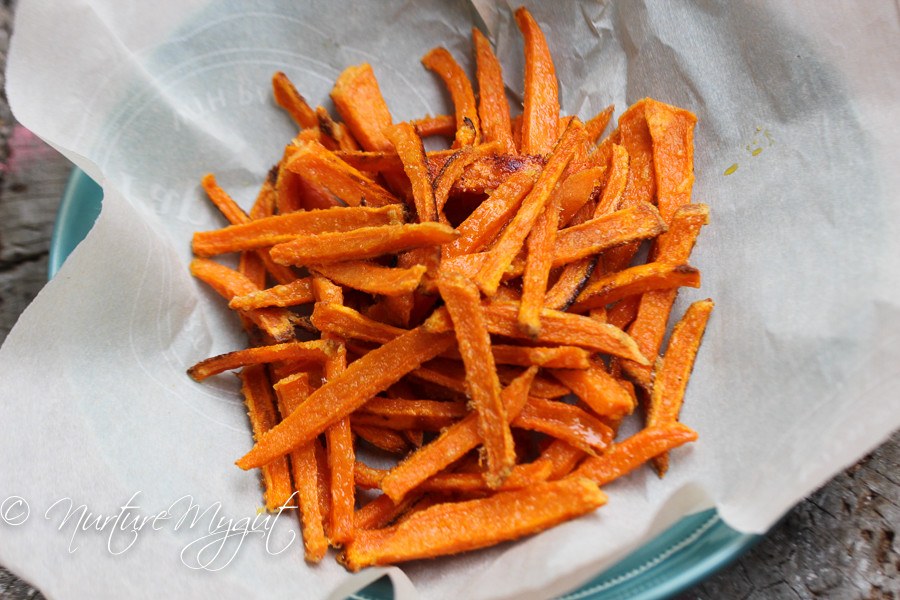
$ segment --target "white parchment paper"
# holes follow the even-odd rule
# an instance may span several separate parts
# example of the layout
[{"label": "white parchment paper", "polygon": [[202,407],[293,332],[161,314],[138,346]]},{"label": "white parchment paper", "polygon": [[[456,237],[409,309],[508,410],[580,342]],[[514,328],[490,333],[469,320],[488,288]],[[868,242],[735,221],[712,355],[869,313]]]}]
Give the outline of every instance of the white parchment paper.
[{"label": "white parchment paper", "polygon": [[[444,45],[471,70],[471,26],[490,32],[514,100],[522,95],[522,43],[507,4],[427,1],[373,3],[186,0],[146,3],[105,0],[20,0],[8,71],[8,97],[19,121],[62,151],[104,185],[103,211],[95,228],[21,318],[0,352],[0,561],[55,598],[110,597],[318,598],[350,592],[358,583],[330,558],[315,566],[305,565],[293,515],[261,516],[258,476],[231,465],[252,443],[233,376],[197,385],[183,371],[199,359],[241,347],[243,340],[221,301],[187,275],[191,232],[224,225],[202,194],[198,180],[209,171],[245,207],[295,131],[292,122],[271,100],[269,78],[277,69],[286,72],[311,103],[329,106],[328,91],[343,67],[369,61],[396,120],[450,111],[445,91],[418,60],[434,45]],[[695,200],[711,205],[711,222],[703,232],[691,262],[703,270],[703,288],[683,292],[676,310],[703,296],[717,301],[681,418],[702,435],[698,443],[673,453],[673,468],[663,481],[643,471],[606,487],[611,501],[596,513],[520,542],[452,558],[391,568],[399,597],[538,598],[569,590],[691,511],[715,505],[730,525],[744,532],[763,532],[796,502],[900,427],[900,247],[899,186],[900,25],[893,2],[835,3],[825,10],[816,2],[685,2],[526,2],[544,29],[557,66],[564,112],[587,118],[614,102],[617,116],[632,102],[649,95],[697,113]]]}]

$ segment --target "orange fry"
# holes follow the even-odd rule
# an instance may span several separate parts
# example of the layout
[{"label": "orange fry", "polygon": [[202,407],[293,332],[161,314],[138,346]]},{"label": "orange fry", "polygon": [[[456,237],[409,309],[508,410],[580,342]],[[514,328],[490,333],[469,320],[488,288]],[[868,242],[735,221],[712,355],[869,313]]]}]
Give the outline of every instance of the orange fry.
[{"label": "orange fry", "polygon": [[[671,310],[679,290],[675,289],[651,291],[640,296],[640,300],[635,317],[628,329],[629,333],[646,356],[651,357],[658,355],[667,326]],[[655,240],[656,261],[676,264],[687,261],[700,230],[708,220],[708,206],[701,204],[688,204],[678,208],[670,218],[670,226],[668,231]],[[649,367],[636,365],[628,361],[623,361],[622,366],[634,380],[649,389],[652,374]]]},{"label": "orange fry", "polygon": [[470,82],[464,71],[444,47],[436,47],[428,52],[422,60],[425,67],[433,71],[441,77],[449,91],[455,108],[455,118],[457,127],[454,148],[480,143],[481,139],[480,124],[476,106],[475,96]]},{"label": "orange fry", "polygon": [[693,129],[697,119],[695,115],[683,109],[648,99],[644,108],[645,116],[653,145],[653,163],[655,172],[657,195],[657,204],[664,219],[668,222],[677,208],[690,202],[694,178],[693,169]]},{"label": "orange fry", "polygon": [[454,115],[436,115],[412,120],[411,122],[414,127],[417,134],[423,138],[438,135],[449,137],[453,137],[456,131],[456,119]]},{"label": "orange fry", "polygon": [[640,205],[593,218],[581,224],[559,230],[553,250],[552,266],[560,266],[624,243],[653,237],[666,230],[666,226],[658,212],[652,205],[644,203]]},{"label": "orange fry", "polygon": [[614,433],[608,426],[598,419],[576,406],[562,402],[531,397],[521,412],[511,425],[523,429],[542,432],[564,441],[590,454],[604,451],[612,441]]},{"label": "orange fry", "polygon": [[[190,268],[192,275],[211,286],[220,295],[229,300],[242,295],[258,293],[258,288],[250,279],[241,273],[210,260],[201,258],[196,258],[191,261]],[[270,336],[277,342],[285,342],[294,338],[294,328],[289,313],[279,308],[254,308],[243,311],[242,314]]]},{"label": "orange fry", "polygon": [[671,422],[655,426],[647,427],[619,443],[614,444],[600,456],[586,458],[569,477],[586,477],[601,486],[629,473],[654,457],[686,443],[697,439],[697,433],[681,423]]},{"label": "orange fry", "polygon": [[222,213],[230,223],[235,224],[244,223],[250,221],[250,218],[217,183],[214,174],[207,174],[202,178],[201,183],[209,198]]},{"label": "orange fry", "polygon": [[[487,484],[484,474],[479,472],[459,472],[455,473],[437,473],[420,485],[417,489],[424,492],[463,493],[479,492],[484,493],[493,491]],[[509,475],[497,490],[504,491],[524,488],[548,480],[552,472],[552,464],[548,461],[536,461],[531,463],[518,464],[513,467]]]},{"label": "orange fry", "polygon": [[550,152],[557,140],[557,133],[559,114],[558,90],[555,70],[546,40],[538,24],[523,6],[515,11],[515,18],[525,40],[525,92],[522,119],[522,139],[521,150],[523,154],[544,155]]},{"label": "orange fry", "polygon": [[336,109],[354,137],[365,150],[389,152],[393,151],[393,146],[382,131],[392,125],[392,119],[379,87],[371,66],[365,63],[360,65],[348,67],[340,74],[331,92],[331,97]]},{"label": "orange fry", "polygon": [[[297,493],[297,504],[300,514],[306,559],[311,562],[318,562],[324,557],[328,545],[325,537],[319,496],[318,479],[318,468],[315,443],[308,443],[289,454],[295,489]],[[279,412],[284,416],[288,415],[304,401],[310,392],[308,373],[299,373],[278,381],[273,386],[277,396]]]},{"label": "orange fry", "polygon": [[334,342],[323,340],[314,340],[305,342],[291,342],[245,349],[219,355],[200,361],[187,371],[190,376],[198,382],[222,372],[256,364],[283,361],[298,361],[310,363],[322,363],[337,351]]},{"label": "orange fry", "polygon": [[[482,442],[478,425],[478,416],[471,412],[467,417],[441,432],[437,438],[415,451],[388,473],[382,481],[382,490],[396,502],[400,501],[405,495],[422,482],[463,456]],[[528,390],[537,371],[537,367],[531,367],[500,392],[508,418],[515,418],[522,409],[528,398]]]},{"label": "orange fry", "polygon": [[[628,358],[647,365],[647,360],[639,351],[629,336],[619,329],[610,325],[599,323],[588,317],[545,309],[540,313],[543,325],[538,342],[577,346]],[[516,338],[524,337],[516,325],[517,305],[511,302],[496,302],[484,306],[484,314],[488,329],[491,333]]]},{"label": "orange fry", "polygon": [[484,322],[478,288],[469,280],[450,273],[443,273],[438,279],[437,284],[454,325],[454,329],[466,372],[467,391],[473,407],[478,416],[478,423],[487,462],[486,480],[490,488],[498,488],[515,463],[515,453],[506,413],[500,397],[500,385],[491,349],[490,335]]},{"label": "orange fry", "polygon": [[299,175],[304,179],[325,188],[349,206],[358,206],[362,205],[378,207],[402,203],[399,199],[364,174],[343,161],[317,141],[298,141],[291,149],[283,168]]},{"label": "orange fry", "polygon": [[383,255],[426,246],[436,246],[454,240],[458,235],[453,228],[443,224],[430,222],[399,225],[388,225],[376,227],[366,227],[348,231],[298,235],[290,241],[274,245],[270,252],[273,259],[277,264],[301,266],[340,261],[370,259]]},{"label": "orange fry", "polygon": [[505,92],[502,76],[502,69],[487,39],[476,27],[472,31],[475,49],[476,67],[476,76],[479,88],[479,97],[478,112],[483,132],[484,142],[500,142],[501,151],[507,153],[515,153],[515,147],[512,135],[510,111]]},{"label": "orange fry", "polygon": [[524,198],[530,193],[538,174],[535,170],[523,170],[513,174],[484,201],[456,228],[461,237],[443,247],[443,254],[448,257],[480,251],[497,236],[503,227],[515,214]]},{"label": "orange fry", "polygon": [[541,329],[540,312],[543,306],[552,264],[559,220],[560,204],[560,195],[551,194],[549,202],[537,220],[526,241],[527,254],[522,281],[522,291],[517,319],[518,326],[530,339],[537,339]]},{"label": "orange fry", "polygon": [[608,373],[603,365],[595,363],[589,368],[584,370],[556,370],[551,373],[591,408],[596,415],[617,419],[629,414],[633,411],[634,407],[633,399],[623,387]]},{"label": "orange fry", "polygon": [[295,306],[314,302],[314,296],[310,277],[296,279],[290,283],[277,285],[266,289],[243,293],[232,297],[229,303],[229,308],[238,310],[259,308],[272,306],[281,307]]},{"label": "orange fry", "polygon": [[431,174],[428,167],[424,148],[422,142],[413,125],[407,122],[403,122],[385,129],[383,133],[393,145],[403,164],[404,170],[412,185],[412,190],[418,221],[422,223],[436,221],[438,212],[435,200],[435,194]]},{"label": "orange fry", "polygon": [[309,269],[324,276],[337,283],[345,286],[372,294],[395,296],[411,292],[417,289],[426,270],[425,265],[417,265],[407,268],[389,268],[367,261],[350,261],[346,262],[310,265]]},{"label": "orange fry", "polygon": [[287,111],[297,124],[302,128],[311,128],[317,126],[318,120],[314,110],[309,105],[296,89],[287,76],[281,72],[276,72],[273,76],[272,81],[274,97],[277,104]]},{"label": "orange fry", "polygon": [[583,312],[589,309],[606,305],[630,296],[656,290],[683,287],[700,287],[700,271],[690,265],[682,264],[677,265],[653,262],[616,272],[592,282],[580,293],[571,309],[575,312]]},{"label": "orange fry", "polygon": [[429,400],[412,400],[375,397],[360,408],[351,417],[351,422],[367,425],[376,425],[392,429],[404,430],[411,429],[422,429],[432,431],[437,431],[453,424],[454,421],[464,418],[468,413],[468,409],[463,402],[452,402]]},{"label": "orange fry", "polygon": [[364,227],[401,224],[403,220],[403,209],[397,205],[378,208],[358,207],[344,207],[310,211],[297,212],[269,217],[212,231],[198,232],[193,235],[193,252],[199,256],[207,257],[230,252],[263,248],[291,240],[300,235],[307,235],[326,232],[347,231]]},{"label": "orange fry", "polygon": [[[695,302],[690,305],[682,319],[675,325],[666,350],[656,371],[650,396],[646,419],[648,427],[677,420],[683,403],[684,394],[705,329],[714,304],[710,299]],[[656,458],[653,462],[662,477],[668,466],[668,457],[664,454]]]},{"label": "orange fry", "polygon": [[355,539],[347,545],[341,559],[344,565],[353,572],[368,566],[386,564],[456,553],[476,549],[539,532],[564,521],[572,519],[592,511],[606,502],[606,497],[595,484],[584,478],[571,478],[537,484],[517,490],[499,492],[489,497],[461,502],[439,504],[413,514],[398,525],[384,529],[359,531]]},{"label": "orange fry", "polygon": [[[242,383],[242,392],[252,426],[254,438],[259,439],[277,423],[278,416],[275,407],[274,395],[263,365],[249,365],[239,373]],[[270,463],[261,467],[265,490],[266,508],[271,511],[276,511],[290,501],[293,492],[288,461],[284,456]]]}]

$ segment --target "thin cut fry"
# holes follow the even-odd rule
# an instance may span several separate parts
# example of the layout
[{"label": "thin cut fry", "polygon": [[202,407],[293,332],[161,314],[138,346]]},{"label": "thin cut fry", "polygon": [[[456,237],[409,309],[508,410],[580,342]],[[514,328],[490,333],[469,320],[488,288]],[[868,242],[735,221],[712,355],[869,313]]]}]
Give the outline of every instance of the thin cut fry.
[{"label": "thin cut fry", "polygon": [[647,427],[621,442],[615,444],[600,456],[587,458],[576,468],[571,477],[587,477],[600,486],[604,485],[631,472],[654,457],[686,443],[697,439],[697,433],[681,423],[671,422],[655,426]]},{"label": "thin cut fry", "polygon": [[263,248],[291,240],[298,236],[328,232],[347,231],[365,227],[399,224],[403,222],[403,212],[400,206],[388,206],[379,208],[358,207],[348,208],[335,208],[278,215],[216,230],[194,233],[192,247],[195,254],[202,257],[207,257],[230,252]]},{"label": "thin cut fry", "polygon": [[369,261],[350,261],[346,262],[310,265],[309,269],[326,277],[335,282],[348,287],[372,294],[395,296],[412,292],[417,289],[426,270],[425,265],[417,265],[407,268],[385,267]]},{"label": "thin cut fry", "polygon": [[557,140],[557,131],[559,115],[559,107],[557,83],[554,65],[544,36],[535,20],[525,8],[521,7],[515,11],[515,18],[525,40],[525,92],[522,123],[522,141],[521,150],[523,154],[545,155],[550,152]]},{"label": "thin cut fry", "polygon": [[273,76],[272,81],[274,96],[276,103],[287,111],[295,121],[302,128],[311,128],[317,126],[318,120],[314,111],[296,89],[287,76],[281,72],[276,72]]},{"label": "thin cut fry", "polygon": [[306,342],[292,342],[251,348],[223,354],[200,361],[188,370],[188,374],[198,382],[223,372],[255,364],[268,363],[280,361],[298,361],[310,363],[322,363],[337,350],[333,342],[322,340],[314,340]]},{"label": "thin cut fry", "polygon": [[339,261],[369,259],[384,255],[426,246],[438,246],[453,240],[459,235],[452,228],[443,224],[430,222],[400,225],[392,225],[359,228],[351,231],[298,235],[290,241],[274,245],[270,253],[277,264],[302,266]]},{"label": "thin cut fry", "polygon": [[571,308],[575,312],[583,312],[589,309],[610,304],[621,299],[655,290],[683,287],[700,287],[700,273],[698,269],[686,264],[670,264],[654,262],[636,266],[614,273],[590,283],[580,294]]},{"label": "thin cut fry", "polygon": [[252,309],[272,306],[281,307],[295,306],[314,302],[315,298],[312,289],[311,277],[296,279],[289,284],[280,284],[264,290],[258,290],[240,294],[232,297],[229,303],[229,308],[237,310],[246,309]]},{"label": "thin cut fry", "polygon": [[461,502],[439,504],[414,514],[397,526],[384,529],[360,531],[356,537],[346,548],[341,558],[344,565],[353,572],[367,566],[392,563],[456,553],[483,547],[538,532],[591,511],[606,503],[606,497],[595,484],[583,477],[536,484],[519,490],[500,492],[485,498]]},{"label": "thin cut fry", "polygon": [[[306,559],[311,562],[319,562],[325,555],[328,545],[325,536],[318,487],[318,467],[314,443],[308,443],[289,454],[294,484],[297,495],[297,504],[300,514]],[[308,373],[299,373],[284,379],[280,380],[273,386],[277,396],[279,412],[284,416],[288,415],[300,405],[310,393]]]},{"label": "thin cut fry", "polygon": [[479,88],[479,97],[478,112],[480,119],[484,141],[489,142],[495,141],[500,143],[501,151],[507,153],[516,152],[512,134],[510,113],[502,77],[502,69],[487,39],[476,27],[472,31],[475,50],[476,66],[476,76]]},{"label": "thin cut fry", "polygon": [[421,61],[426,67],[439,75],[449,90],[455,109],[457,129],[454,147],[460,147],[480,143],[481,139],[481,133],[475,98],[470,81],[463,70],[444,47],[437,47],[429,51]]},{"label": "thin cut fry", "polygon": [[[273,393],[266,374],[264,365],[250,365],[239,373],[242,383],[242,391],[255,438],[258,439],[276,424],[277,418]],[[284,456],[261,467],[265,490],[266,508],[271,511],[276,511],[289,502],[293,492],[288,461]]]},{"label": "thin cut fry", "polygon": [[470,280],[446,272],[439,277],[437,284],[452,320],[460,352],[465,366],[467,387],[473,408],[478,416],[478,422],[487,463],[486,480],[490,488],[498,488],[515,463],[515,453],[506,413],[500,397],[500,385],[492,354],[490,337],[482,314],[478,289]]},{"label": "thin cut fry", "polygon": [[287,158],[283,168],[299,175],[304,179],[323,187],[349,206],[363,206],[380,207],[395,204],[401,204],[400,200],[376,182],[340,159],[332,152],[316,141],[300,141]]},{"label": "thin cut fry", "polygon": [[511,426],[527,430],[543,432],[562,440],[592,455],[605,450],[612,441],[613,431],[602,421],[576,406],[562,402],[531,397]]},{"label": "thin cut fry", "polygon": [[[675,325],[665,353],[655,374],[646,418],[648,427],[678,420],[688,380],[694,365],[695,358],[714,304],[710,299],[693,302],[680,321]],[[661,476],[665,473],[668,467],[668,455],[660,455],[654,462]]]}]

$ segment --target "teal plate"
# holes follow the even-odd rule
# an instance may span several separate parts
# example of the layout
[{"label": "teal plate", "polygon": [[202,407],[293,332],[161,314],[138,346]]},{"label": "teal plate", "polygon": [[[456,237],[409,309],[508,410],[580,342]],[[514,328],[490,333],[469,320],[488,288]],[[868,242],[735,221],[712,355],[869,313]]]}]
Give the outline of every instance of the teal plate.
[{"label": "teal plate", "polygon": [[[559,600],[663,600],[701,581],[747,551],[762,536],[742,534],[732,529],[721,520],[715,510],[708,510],[684,518],[617,564],[606,570],[577,590],[561,596]],[[67,256],[88,233],[100,211],[102,189],[82,171],[74,169],[62,198],[52,239],[49,263],[50,278],[58,271]],[[384,577],[351,597],[360,600],[380,600],[392,597],[391,583]]]}]

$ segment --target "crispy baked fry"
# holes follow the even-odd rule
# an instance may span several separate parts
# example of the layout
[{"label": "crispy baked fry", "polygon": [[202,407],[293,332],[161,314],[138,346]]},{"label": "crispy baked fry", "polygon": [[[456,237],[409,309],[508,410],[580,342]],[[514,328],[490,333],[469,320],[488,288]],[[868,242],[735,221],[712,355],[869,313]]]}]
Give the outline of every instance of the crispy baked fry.
[{"label": "crispy baked fry", "polygon": [[475,549],[539,532],[561,522],[592,511],[606,502],[606,497],[595,484],[584,478],[573,478],[541,483],[517,490],[499,492],[485,498],[460,502],[438,504],[414,514],[397,526],[381,529],[360,531],[357,536],[346,548],[340,559],[349,570],[356,571],[367,566],[393,563],[422,558],[428,558]]},{"label": "crispy baked fry", "polygon": [[455,118],[457,129],[454,143],[454,147],[459,147],[480,143],[481,131],[474,93],[470,82],[464,71],[445,48],[437,47],[429,51],[421,61],[426,67],[439,75],[449,90],[456,111]]}]

